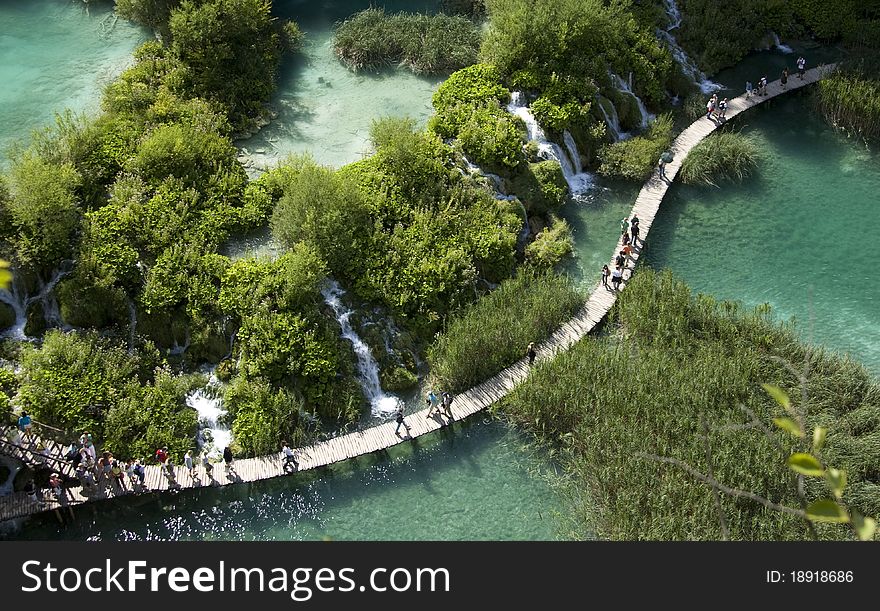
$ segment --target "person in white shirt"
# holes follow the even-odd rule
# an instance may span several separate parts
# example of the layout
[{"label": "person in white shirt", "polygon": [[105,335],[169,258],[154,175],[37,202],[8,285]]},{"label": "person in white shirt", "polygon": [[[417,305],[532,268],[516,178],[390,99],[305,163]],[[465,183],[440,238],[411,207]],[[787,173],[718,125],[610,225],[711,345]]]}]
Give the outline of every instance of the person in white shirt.
[{"label": "person in white shirt", "polygon": [[288,467],[292,464],[294,473],[299,467],[296,457],[296,453],[289,447],[287,442],[283,440],[282,445],[283,461],[282,468],[284,472],[288,472]]}]

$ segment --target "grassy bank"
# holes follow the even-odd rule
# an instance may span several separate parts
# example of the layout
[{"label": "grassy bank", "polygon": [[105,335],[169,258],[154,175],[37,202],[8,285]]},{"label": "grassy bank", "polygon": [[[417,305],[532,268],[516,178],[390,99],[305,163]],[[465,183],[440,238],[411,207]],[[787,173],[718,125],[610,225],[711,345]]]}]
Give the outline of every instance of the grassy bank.
[{"label": "grassy bank", "polygon": [[842,130],[865,140],[880,140],[880,74],[868,72],[862,66],[850,66],[838,71],[817,84],[814,97],[818,110],[829,123]]},{"label": "grassy bank", "polygon": [[[585,339],[555,360],[539,367],[498,409],[512,421],[554,446],[575,487],[577,505],[573,514],[573,536],[615,539],[699,540],[723,537],[711,489],[677,467],[638,457],[640,452],[678,459],[732,487],[756,493],[777,503],[798,507],[798,500],[784,459],[793,439],[780,432],[762,433],[739,406],[746,406],[766,426],[782,411],[761,388],[762,383],[776,384],[799,398],[797,379],[775,357],[780,357],[798,365],[809,359],[807,423],[830,427],[823,459],[847,471],[850,482],[843,500],[868,515],[880,513],[880,389],[860,365],[813,350],[799,342],[791,329],[770,322],[767,307],[752,311],[691,294],[688,288],[669,274],[644,270],[629,284],[611,315],[609,337]],[[720,501],[732,540],[808,539],[809,533],[805,520],[773,511],[753,501],[722,496]],[[821,479],[807,478],[806,496],[810,500],[826,495]],[[849,534],[841,526],[818,526],[821,538],[846,538]],[[711,468],[701,436],[701,414],[710,426]]]},{"label": "grassy bank", "polygon": [[524,356],[527,344],[547,337],[578,310],[584,300],[568,278],[548,273],[537,273],[524,269],[516,277],[502,283],[499,288],[468,308],[462,315],[451,320],[428,351],[428,359],[434,379],[439,387],[456,393],[483,381]]}]

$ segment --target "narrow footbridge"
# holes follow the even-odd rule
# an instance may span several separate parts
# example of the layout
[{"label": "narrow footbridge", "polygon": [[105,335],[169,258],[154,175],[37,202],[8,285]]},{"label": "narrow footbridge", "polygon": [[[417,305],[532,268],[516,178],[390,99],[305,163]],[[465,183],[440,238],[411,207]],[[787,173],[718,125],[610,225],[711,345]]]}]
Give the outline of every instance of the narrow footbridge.
[{"label": "narrow footbridge", "polygon": [[[523,358],[491,378],[455,397],[451,409],[452,417],[436,414],[429,418],[426,410],[408,414],[405,420],[410,430],[397,435],[395,422],[389,422],[360,431],[345,434],[298,450],[299,471],[307,471],[383,450],[433,432],[485,409],[509,393],[528,376],[529,365]],[[146,482],[140,492],[161,491],[195,487],[225,485],[269,479],[291,474],[283,469],[283,455],[279,454],[236,460],[229,471],[219,463],[210,475],[198,466],[193,478],[180,466],[176,466],[176,477],[170,478],[157,465],[146,466]],[[640,239],[646,239],[664,197],[690,150],[722,125],[719,121],[702,117],[683,131],[671,145],[672,161],[665,167],[666,180],[655,174],[643,185],[630,214],[640,217]],[[618,294],[597,284],[581,310],[538,346],[538,359],[546,359],[567,349],[593,330],[612,308]],[[49,492],[38,501],[20,492],[0,498],[0,520],[8,519],[124,495],[132,492],[109,485],[91,489],[70,487],[57,497]],[[832,64],[808,70],[802,80],[795,74],[789,77],[786,89],[779,80],[769,83],[764,96],[740,96],[730,100],[726,115],[728,120],[779,95],[807,86],[824,78],[836,66]],[[7,444],[0,444],[0,453],[31,456],[33,452],[17,452]],[[630,275],[642,252],[639,247],[633,253],[628,269]],[[612,255],[612,260],[624,245],[619,240]],[[628,278],[624,277],[620,290],[625,288]]]}]

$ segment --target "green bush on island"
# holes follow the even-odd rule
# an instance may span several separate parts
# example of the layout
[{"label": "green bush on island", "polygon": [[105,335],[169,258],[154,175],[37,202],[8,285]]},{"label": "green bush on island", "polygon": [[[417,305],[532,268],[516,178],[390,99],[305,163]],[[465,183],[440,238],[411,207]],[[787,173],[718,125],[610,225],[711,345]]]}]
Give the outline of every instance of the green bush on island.
[{"label": "green bush on island", "polygon": [[579,309],[584,299],[568,277],[522,268],[515,278],[502,282],[498,288],[448,321],[445,328],[428,349],[427,354],[432,377],[437,387],[454,392],[459,392],[478,384],[524,356],[528,344],[546,338]]},{"label": "green bush on island", "polygon": [[762,155],[762,148],[755,138],[736,132],[723,131],[712,134],[691,149],[681,166],[680,174],[683,184],[697,184],[717,186],[721,182],[741,182],[752,175],[759,165]]},{"label": "green bush on island", "polygon": [[853,65],[846,66],[816,84],[814,98],[817,109],[830,124],[844,131],[855,135],[864,140],[880,140],[880,71],[867,71],[865,62]]},{"label": "green bush on island", "polygon": [[418,74],[430,74],[449,73],[476,62],[481,39],[480,27],[465,17],[440,13],[435,15],[404,13],[388,14],[381,8],[372,7],[357,13],[338,25],[334,34],[333,47],[338,58],[349,68],[356,71],[373,70],[396,64],[403,66]]},{"label": "green bush on island", "polygon": [[302,424],[310,421],[302,403],[294,394],[287,390],[275,388],[268,382],[259,378],[250,378],[238,377],[227,386],[223,394],[224,404],[233,420],[232,433],[239,453],[249,456],[270,455],[281,451],[281,441],[286,441],[294,447],[308,442]]},{"label": "green bush on island", "polygon": [[671,115],[665,114],[657,117],[650,125],[645,135],[635,137],[608,145],[601,150],[599,154],[601,161],[599,171],[603,176],[616,177],[637,181],[643,181],[649,177],[656,166],[662,153],[666,151],[671,143],[673,123]]},{"label": "green bush on island", "polygon": [[574,243],[569,224],[565,220],[552,215],[550,225],[539,232],[532,243],[528,244],[525,250],[526,260],[539,268],[552,269],[573,253]]},{"label": "green bush on island", "polygon": [[544,215],[558,210],[562,205],[568,192],[568,187],[559,162],[555,160],[544,160],[536,163],[525,164],[511,179],[511,191],[516,194],[531,214]]},{"label": "green bush on island", "polygon": [[[807,426],[819,424],[830,427],[822,459],[845,470],[850,483],[843,501],[867,515],[880,514],[880,495],[872,476],[880,459],[876,443],[880,422],[880,389],[860,365],[802,344],[791,328],[772,322],[767,305],[752,311],[702,295],[696,296],[670,273],[641,269],[621,294],[607,324],[612,332],[600,338],[587,337],[549,363],[540,365],[529,378],[501,403],[496,410],[548,443],[571,479],[573,501],[570,537],[621,540],[697,540],[722,538],[712,489],[676,467],[641,458],[639,452],[680,459],[702,473],[710,472],[724,485],[753,492],[781,504],[800,507],[785,460],[791,437],[781,432],[764,434],[738,406],[752,410],[763,425],[773,430],[772,418],[786,414],[761,388],[762,382],[777,385],[799,398],[798,380],[778,358],[799,368],[809,360]],[[721,495],[720,499],[732,540],[783,540],[809,537],[805,520],[768,509],[758,503]],[[806,496],[809,501],[826,494],[823,478],[806,478]],[[841,525],[817,525],[821,539],[852,537]],[[711,471],[701,436],[701,414],[710,426]],[[474,343],[489,336],[473,328]]]}]

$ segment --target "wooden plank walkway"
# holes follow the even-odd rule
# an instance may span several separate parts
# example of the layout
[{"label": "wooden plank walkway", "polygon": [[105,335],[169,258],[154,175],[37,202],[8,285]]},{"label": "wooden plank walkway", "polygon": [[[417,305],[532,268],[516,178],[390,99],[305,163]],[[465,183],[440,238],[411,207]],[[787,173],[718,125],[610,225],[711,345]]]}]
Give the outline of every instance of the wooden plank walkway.
[{"label": "wooden plank walkway", "polygon": [[[388,422],[365,430],[339,436],[298,450],[299,471],[307,471],[383,450],[438,430],[454,421],[461,420],[485,409],[509,393],[527,377],[530,368],[525,359],[521,359],[495,376],[456,396],[451,407],[451,416],[436,414],[429,418],[425,409],[406,416],[408,431],[395,434],[396,422]],[[172,483],[157,465],[146,466],[145,492],[249,482],[285,476],[281,452],[273,455],[237,460],[229,471],[218,463],[209,477],[200,466],[195,469],[195,477],[191,477],[181,466],[176,466],[176,482]],[[645,183],[636,200],[629,217],[636,215],[640,218],[640,238],[643,243],[659,210],[660,204],[690,150],[720,126],[718,122],[702,117],[684,130],[673,142],[670,149],[674,158],[666,167],[666,181],[655,174]],[[616,300],[617,294],[597,283],[582,309],[537,347],[538,359],[547,359],[567,349],[586,335],[606,316]],[[64,498],[56,499],[50,493],[43,506],[20,492],[0,499],[0,520],[28,515],[68,505],[72,506],[122,495],[128,492],[107,488],[89,491],[82,488],[66,489]],[[728,119],[781,94],[798,89],[821,79],[834,68],[833,64],[808,70],[803,81],[795,75],[789,77],[787,89],[783,89],[779,81],[769,82],[766,96],[740,96],[729,101],[727,112]],[[627,267],[630,277],[641,253],[641,248],[636,248]],[[614,269],[613,258],[623,248],[622,239],[616,245],[609,268]],[[625,289],[628,279],[626,273],[620,289]]]}]

